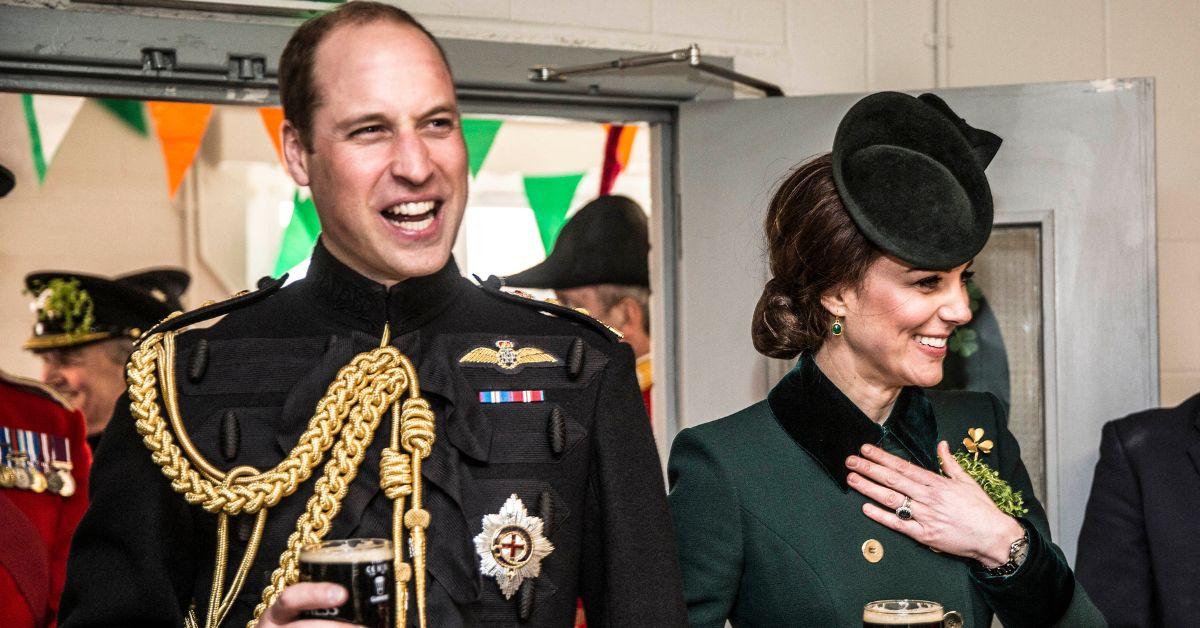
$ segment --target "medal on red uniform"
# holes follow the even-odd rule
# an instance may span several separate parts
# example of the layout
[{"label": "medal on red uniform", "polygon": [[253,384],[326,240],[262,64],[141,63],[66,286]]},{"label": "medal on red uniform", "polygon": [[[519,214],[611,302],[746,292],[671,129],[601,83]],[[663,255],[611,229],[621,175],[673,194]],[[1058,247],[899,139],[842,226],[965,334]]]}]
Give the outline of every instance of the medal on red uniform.
[{"label": "medal on red uniform", "polygon": [[72,495],[77,487],[71,472],[73,466],[70,459],[70,444],[67,438],[31,430],[3,427],[0,431],[0,488],[16,488],[41,493],[47,491],[66,497]]},{"label": "medal on red uniform", "polygon": [[59,488],[55,491],[63,497],[70,497],[76,490],[76,483],[72,474],[73,466],[70,456],[70,446],[69,439],[65,437],[48,436],[51,441],[51,465],[54,469],[53,475]]},{"label": "medal on red uniform", "polygon": [[27,467],[31,476],[31,483],[30,488],[36,493],[42,493],[47,489],[48,483],[44,471],[42,470],[43,464],[42,453],[40,449],[40,440],[38,433],[30,431],[23,431],[22,435],[25,440],[25,446],[28,457],[27,463]]},{"label": "medal on red uniform", "polygon": [[0,428],[0,488],[10,488],[15,486],[15,475],[11,466],[11,455],[12,447],[8,428]]},{"label": "medal on red uniform", "polygon": [[32,486],[32,476],[28,468],[28,458],[22,430],[5,428],[10,438],[13,449],[10,459],[10,466],[14,474],[14,487],[24,490],[30,490]]}]

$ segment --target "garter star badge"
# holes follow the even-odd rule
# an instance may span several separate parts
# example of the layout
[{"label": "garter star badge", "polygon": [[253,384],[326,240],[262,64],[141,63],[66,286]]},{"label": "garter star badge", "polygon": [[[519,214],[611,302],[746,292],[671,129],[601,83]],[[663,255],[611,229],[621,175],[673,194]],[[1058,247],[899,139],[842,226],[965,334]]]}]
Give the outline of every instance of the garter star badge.
[{"label": "garter star badge", "polygon": [[500,339],[495,342],[496,349],[485,347],[478,347],[471,350],[459,359],[459,363],[468,366],[492,366],[504,373],[515,373],[527,366],[553,366],[561,363],[558,358],[543,350],[535,347],[529,347],[515,348],[515,341],[508,339]]},{"label": "garter star badge", "polygon": [[537,578],[540,574],[541,561],[554,550],[554,546],[543,535],[543,520],[537,517],[530,516],[519,497],[514,493],[505,502],[499,513],[485,515],[482,520],[483,530],[473,539],[480,559],[480,567],[482,575],[495,577],[500,588],[506,599],[511,599],[526,578]]}]

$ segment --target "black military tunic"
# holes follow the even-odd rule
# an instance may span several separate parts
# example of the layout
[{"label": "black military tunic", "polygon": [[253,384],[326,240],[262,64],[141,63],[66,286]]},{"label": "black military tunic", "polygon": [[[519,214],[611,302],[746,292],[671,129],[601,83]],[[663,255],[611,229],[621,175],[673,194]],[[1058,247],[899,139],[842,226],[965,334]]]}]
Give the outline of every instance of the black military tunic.
[{"label": "black military tunic", "polygon": [[[672,626],[685,624],[679,571],[657,455],[636,383],[632,353],[602,328],[563,311],[548,317],[536,303],[479,288],[460,276],[453,260],[435,275],[408,280],[388,289],[353,272],[318,244],[307,278],[230,314],[211,328],[190,330],[179,337],[175,368],[182,418],[202,455],[225,470],[245,464],[263,471],[277,464],[296,443],[337,371],[357,354],[378,347],[385,322],[391,326],[392,345],[411,358],[418,371],[422,394],[436,411],[437,441],[424,465],[425,507],[432,515],[428,553],[428,615],[431,626],[571,626],[577,597],[582,597],[591,626]],[[93,501],[74,538],[60,626],[176,626],[194,603],[201,621],[211,587],[217,518],[175,494],[138,435],[124,397],[98,451],[92,477]],[[527,620],[518,619],[518,596],[506,600],[493,578],[482,576],[472,538],[481,532],[483,515],[498,512],[510,494],[518,495],[532,515],[545,517],[553,548],[533,586],[533,608]],[[379,458],[390,438],[391,422],[384,417],[327,538],[390,537],[392,504],[379,488]],[[315,477],[269,512],[263,544],[245,586],[224,625],[245,626],[312,491]],[[558,358],[557,364],[507,370],[459,360],[476,347],[495,348],[498,341],[538,348]],[[227,587],[243,552],[253,515],[233,518]],[[542,401],[480,404],[481,391],[542,391]]]}]

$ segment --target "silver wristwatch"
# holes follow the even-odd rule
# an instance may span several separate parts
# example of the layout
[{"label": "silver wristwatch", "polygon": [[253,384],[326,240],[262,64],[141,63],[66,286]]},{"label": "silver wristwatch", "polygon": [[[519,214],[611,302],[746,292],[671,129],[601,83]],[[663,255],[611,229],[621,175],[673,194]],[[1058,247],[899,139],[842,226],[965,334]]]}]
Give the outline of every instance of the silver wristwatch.
[{"label": "silver wristwatch", "polygon": [[1001,577],[1010,575],[1017,571],[1024,562],[1028,556],[1029,550],[1029,534],[1027,529],[1022,536],[1011,543],[1009,550],[1009,561],[990,569],[985,568],[984,573],[990,577]]}]

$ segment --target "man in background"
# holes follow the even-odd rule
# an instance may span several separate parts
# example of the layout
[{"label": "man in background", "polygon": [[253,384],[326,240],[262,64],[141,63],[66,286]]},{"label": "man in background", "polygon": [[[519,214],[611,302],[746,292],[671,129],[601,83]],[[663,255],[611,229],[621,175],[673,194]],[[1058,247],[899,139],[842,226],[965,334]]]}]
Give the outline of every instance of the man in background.
[{"label": "man in background", "polygon": [[182,309],[180,298],[191,279],[185,271],[174,269],[155,269],[109,278],[70,272],[41,271],[26,275],[26,292],[33,296],[32,308],[36,315],[32,336],[22,345],[42,358],[42,381],[54,389],[72,406],[82,411],[87,423],[87,440],[94,451],[126,385],[124,367],[140,334],[172,312]]},{"label": "man in background", "polygon": [[649,247],[647,216],[636,202],[624,196],[606,195],[592,200],[572,216],[562,229],[549,256],[536,266],[505,278],[507,286],[554,290],[559,301],[568,307],[585,309],[591,315],[621,333],[637,358],[636,374],[646,408],[649,413],[652,378],[649,302],[650,295],[648,261]]},{"label": "man in background", "polygon": [[1200,550],[1195,543],[1200,507],[1200,395],[1195,395],[1176,407],[1146,410],[1106,424],[1103,429],[1099,458],[1079,540],[1075,575],[1113,628],[1138,626],[1193,627],[1200,616]]},{"label": "man in background", "polygon": [[[87,478],[91,462],[90,452],[84,444],[85,424],[83,416],[50,388],[36,381],[13,376],[0,371],[0,528],[4,537],[0,544],[0,618],[6,628],[42,628],[54,625],[65,578],[66,561],[72,535],[88,504]],[[0,165],[0,197],[7,195],[16,184],[12,172]]]},{"label": "man in background", "polygon": [[87,479],[92,457],[84,444],[84,418],[50,388],[38,382],[0,372],[0,528],[5,536],[0,543],[0,614],[4,626],[16,628],[53,626],[65,577],[68,550],[73,533],[88,504]]}]

